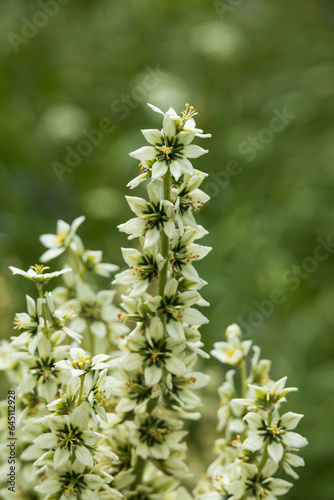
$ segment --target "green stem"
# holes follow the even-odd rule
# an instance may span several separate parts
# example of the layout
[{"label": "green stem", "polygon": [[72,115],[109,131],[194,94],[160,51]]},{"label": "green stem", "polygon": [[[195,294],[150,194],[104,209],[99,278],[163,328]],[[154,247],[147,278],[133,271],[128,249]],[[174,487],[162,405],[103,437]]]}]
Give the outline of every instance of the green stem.
[{"label": "green stem", "polygon": [[78,401],[77,406],[81,406],[80,405],[82,401],[83,391],[84,380],[85,376],[83,375],[81,375],[80,378],[80,385]]},{"label": "green stem", "polygon": [[[167,278],[169,261],[169,254],[170,250],[169,239],[161,228],[160,239],[160,252],[162,256],[166,261],[164,265],[159,274],[158,287],[158,294],[163,297],[165,286],[167,282]],[[164,200],[170,201],[171,176],[169,171],[169,169],[163,177],[164,191]]]},{"label": "green stem", "polygon": [[142,484],[143,480],[143,477],[145,469],[146,462],[143,458],[139,457],[137,457],[137,462],[134,473],[135,473],[136,478],[134,482],[131,486],[134,491],[138,485]]},{"label": "green stem", "polygon": [[[267,461],[268,457],[268,451],[269,439],[267,438],[262,458],[258,467],[258,478],[260,477],[262,470]],[[272,415],[272,409],[268,414],[268,421],[267,426],[268,428],[271,427]]]},{"label": "green stem", "polygon": [[84,268],[83,264],[81,260],[75,251],[70,247],[69,246],[68,250],[71,256],[72,256],[72,260],[74,264],[75,269],[72,270],[79,275],[79,278],[83,279],[84,273]]},{"label": "green stem", "polygon": [[[165,260],[165,264],[159,273],[158,284],[158,294],[163,297],[164,295],[164,289],[167,283],[168,271],[169,264],[170,244],[168,236],[164,232],[161,228],[160,235],[160,253]],[[143,482],[143,477],[146,465],[146,461],[140,457],[138,457],[136,466],[134,472],[136,479],[132,485],[133,490],[134,489]],[[169,169],[163,177],[163,192],[164,200],[170,201],[171,177]],[[146,412],[151,413],[157,405],[157,399],[151,400],[148,402]]]},{"label": "green stem", "polygon": [[[45,303],[42,303],[42,313],[44,321],[44,330],[47,335],[49,332],[49,330],[47,326],[47,319],[46,314]],[[38,289],[39,297],[40,299],[44,299],[43,290],[43,284],[39,283],[36,283],[37,289]]]},{"label": "green stem", "polygon": [[88,327],[89,341],[89,348],[92,356],[96,355],[95,354],[94,344],[94,336],[92,332],[90,327]]},{"label": "green stem", "polygon": [[242,388],[242,398],[246,398],[247,390],[247,375],[246,362],[244,358],[240,365],[240,369]]}]

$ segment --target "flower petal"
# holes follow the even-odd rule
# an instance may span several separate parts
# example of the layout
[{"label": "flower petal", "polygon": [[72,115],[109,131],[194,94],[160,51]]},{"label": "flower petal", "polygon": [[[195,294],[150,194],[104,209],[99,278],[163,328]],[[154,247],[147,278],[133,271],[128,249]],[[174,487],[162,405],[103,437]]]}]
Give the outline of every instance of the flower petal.
[{"label": "flower petal", "polygon": [[54,455],[53,460],[54,468],[57,469],[61,468],[68,460],[70,456],[70,451],[65,448],[57,448]]},{"label": "flower petal", "polygon": [[89,467],[93,467],[93,459],[91,454],[89,450],[84,446],[77,446],[75,453],[77,460],[84,465],[85,465]]},{"label": "flower petal", "polygon": [[143,147],[130,153],[130,156],[139,160],[151,160],[155,159],[157,154],[157,149],[156,151],[155,147],[149,146],[143,146]]},{"label": "flower petal", "polygon": [[162,132],[156,129],[145,129],[141,131],[146,140],[151,144],[155,146],[162,143],[163,141],[163,137]]},{"label": "flower petal", "polygon": [[269,455],[273,461],[277,463],[281,461],[282,457],[283,457],[284,449],[283,445],[279,442],[278,442],[274,440],[268,445],[268,451]]},{"label": "flower petal", "polygon": [[36,445],[40,448],[45,449],[49,449],[54,447],[58,443],[57,438],[55,434],[51,433],[44,433],[36,438],[33,442]]},{"label": "flower petal", "polygon": [[157,161],[153,164],[152,169],[152,179],[154,180],[158,178],[163,176],[167,171],[168,169],[167,165],[165,161]]}]

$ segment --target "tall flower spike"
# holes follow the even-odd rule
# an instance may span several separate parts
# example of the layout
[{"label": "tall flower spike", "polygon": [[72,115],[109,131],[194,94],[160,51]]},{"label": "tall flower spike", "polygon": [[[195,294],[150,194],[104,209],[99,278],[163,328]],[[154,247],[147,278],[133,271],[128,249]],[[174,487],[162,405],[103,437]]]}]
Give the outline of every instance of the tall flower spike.
[{"label": "tall flower spike", "polygon": [[[218,414],[218,431],[223,433],[222,437],[216,440],[215,450],[218,457],[209,467],[207,473],[194,491],[196,500],[218,500],[224,498],[234,500],[276,500],[276,496],[284,495],[294,485],[290,482],[274,476],[282,471],[295,479],[299,476],[292,468],[304,465],[303,459],[293,453],[307,445],[307,439],[294,431],[303,415],[291,412],[281,414],[280,409],[282,403],[286,402],[285,396],[297,388],[285,388],[286,376],[276,382],[269,379],[270,360],[260,360],[260,350],[257,346],[253,347],[254,354],[250,363],[246,363],[252,341],[242,341],[242,333],[238,325],[234,324],[226,329],[226,341],[215,343],[212,355],[222,362],[235,368],[227,372],[225,381],[219,389],[221,404]],[[237,386],[241,387],[241,398],[237,398]],[[235,377],[239,378],[239,384],[234,383]]]},{"label": "tall flower spike", "polygon": [[[120,399],[117,410],[126,425],[122,424],[122,448],[130,449],[121,474],[129,473],[122,492],[127,499],[139,496],[143,488],[147,488],[153,498],[160,498],[158,489],[153,489],[158,475],[163,480],[165,473],[171,477],[171,487],[177,492],[175,498],[181,498],[183,494],[178,488],[177,478],[186,476],[183,419],[199,419],[200,398],[192,391],[207,384],[209,377],[193,370],[198,354],[207,357],[201,349],[199,327],[209,321],[195,306],[208,305],[198,292],[205,285],[192,264],[203,257],[212,249],[198,244],[197,240],[207,233],[197,224],[194,215],[209,198],[199,187],[206,175],[194,169],[191,160],[204,154],[208,151],[191,143],[196,137],[210,137],[197,128],[193,117],[198,113],[188,104],[180,116],[171,108],[165,113],[149,104],[153,110],[163,115],[162,129],[147,129],[141,131],[149,144],[129,154],[140,161],[141,174],[128,185],[132,188],[144,181],[148,181],[147,189],[149,200],[136,197],[127,197],[128,204],[136,217],[119,226],[120,230],[128,234],[130,240],[139,238],[140,249],[123,249],[123,256],[129,268],[116,276],[115,282],[129,287],[123,298],[122,310],[119,315],[121,319],[134,322],[134,329],[120,344],[124,357],[110,362],[120,370],[114,372],[113,384],[115,397]],[[111,431],[111,441],[117,443],[117,428]]]}]

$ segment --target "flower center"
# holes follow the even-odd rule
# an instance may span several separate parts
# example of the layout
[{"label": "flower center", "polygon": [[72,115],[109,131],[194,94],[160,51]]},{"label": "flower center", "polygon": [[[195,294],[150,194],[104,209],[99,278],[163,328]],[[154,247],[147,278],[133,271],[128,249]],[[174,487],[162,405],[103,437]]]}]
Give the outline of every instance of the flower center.
[{"label": "flower center", "polygon": [[76,368],[78,367],[75,365],[78,365],[80,369],[87,369],[89,366],[91,362],[90,357],[89,355],[83,356],[84,355],[79,355],[79,360],[73,360],[72,365]]},{"label": "flower center", "polygon": [[81,436],[81,431],[77,428],[70,428],[66,427],[63,431],[59,431],[57,434],[58,438],[58,443],[59,447],[64,448],[70,449],[75,448],[79,445],[82,445],[83,443]]},{"label": "flower center", "polygon": [[160,147],[159,146],[159,151],[163,152],[162,153],[162,157],[161,160],[170,160],[170,155],[172,152],[173,148],[165,145]]}]

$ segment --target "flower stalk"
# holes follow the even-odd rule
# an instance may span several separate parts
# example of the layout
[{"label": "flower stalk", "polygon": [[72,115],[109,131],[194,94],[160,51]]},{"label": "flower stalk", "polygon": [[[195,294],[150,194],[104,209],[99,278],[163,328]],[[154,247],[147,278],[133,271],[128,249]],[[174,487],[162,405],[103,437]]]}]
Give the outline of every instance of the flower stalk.
[{"label": "flower stalk", "polygon": [[[139,238],[140,249],[123,249],[123,255],[130,269],[116,275],[115,284],[130,285],[123,299],[119,318],[134,323],[134,328],[120,345],[124,353],[121,359],[116,359],[114,364],[122,368],[115,376],[114,386],[119,388],[114,396],[120,398],[116,409],[123,422],[129,422],[131,430],[128,436],[129,445],[135,458],[127,466],[132,477],[122,490],[125,498],[131,498],[147,487],[153,496],[160,494],[152,484],[152,477],[170,477],[176,496],[178,491],[179,477],[187,477],[185,434],[183,420],[199,418],[200,398],[192,391],[207,384],[208,376],[193,370],[198,354],[207,357],[202,350],[199,327],[208,321],[202,313],[192,306],[207,304],[197,291],[206,284],[198,275],[192,263],[208,254],[210,249],[194,242],[206,233],[195,221],[194,215],[209,197],[198,188],[205,177],[204,173],[194,169],[189,159],[208,152],[198,146],[190,144],[196,136],[207,137],[196,127],[193,117],[196,111],[188,105],[180,117],[172,108],[165,113],[151,106],[153,110],[164,116],[162,130],[149,129],[141,131],[151,146],[146,146],[132,153],[132,157],[139,159],[141,168],[145,173],[130,183],[131,189],[143,181],[148,181],[147,189],[149,201],[135,197],[127,197],[128,204],[137,217],[119,226],[120,230],[126,232],[130,239]],[[156,294],[149,293],[150,287],[156,281]],[[145,272],[148,261],[152,267],[152,273]]]}]

